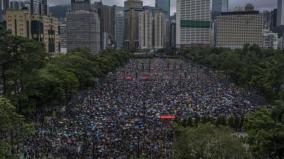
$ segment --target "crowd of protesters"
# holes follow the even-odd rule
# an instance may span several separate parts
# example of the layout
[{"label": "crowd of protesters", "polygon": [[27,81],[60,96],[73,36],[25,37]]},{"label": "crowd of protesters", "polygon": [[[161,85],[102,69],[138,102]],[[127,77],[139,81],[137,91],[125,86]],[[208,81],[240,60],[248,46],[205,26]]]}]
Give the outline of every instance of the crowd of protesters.
[{"label": "crowd of protesters", "polygon": [[174,154],[172,150],[173,130],[173,121],[159,118],[164,115],[170,115],[180,119],[186,119],[190,117],[203,116],[216,117],[220,115],[228,116],[230,115],[241,116],[248,112],[253,110],[264,101],[262,98],[246,90],[242,89],[227,81],[224,76],[197,65],[177,59],[157,59],[142,59],[130,60],[128,64],[123,68],[119,68],[115,73],[109,73],[107,77],[101,80],[97,87],[94,90],[82,93],[73,99],[67,107],[65,111],[58,114],[57,117],[51,117],[36,131],[35,135],[25,142],[19,145],[15,148],[14,153],[20,154],[20,158],[40,158],[93,159],[123,159],[143,157],[153,159],[166,159],[173,158]]}]

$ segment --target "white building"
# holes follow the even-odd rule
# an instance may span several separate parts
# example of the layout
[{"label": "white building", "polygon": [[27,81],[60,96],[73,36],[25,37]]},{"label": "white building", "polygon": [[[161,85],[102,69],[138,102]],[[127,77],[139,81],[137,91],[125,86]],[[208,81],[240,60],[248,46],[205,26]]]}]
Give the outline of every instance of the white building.
[{"label": "white building", "polygon": [[140,49],[145,50],[149,50],[153,48],[153,18],[152,11],[149,9],[145,9],[139,13],[139,39]]},{"label": "white building", "polygon": [[211,32],[211,0],[177,0],[176,34],[176,42],[177,48],[182,48],[189,47],[193,45],[210,46]]},{"label": "white building", "polygon": [[215,23],[215,46],[218,47],[231,48],[233,49],[238,48],[242,48],[246,44],[256,44],[261,47],[263,44],[263,18],[261,14],[260,15],[258,11],[253,11],[247,12],[244,11],[240,12],[232,12],[222,13],[222,15],[221,16],[217,16]]},{"label": "white building", "polygon": [[278,48],[278,34],[276,33],[274,33],[269,30],[263,30],[263,48],[267,48],[276,49]]},{"label": "white building", "polygon": [[282,36],[278,38],[278,49],[283,50],[284,50],[284,37]]}]

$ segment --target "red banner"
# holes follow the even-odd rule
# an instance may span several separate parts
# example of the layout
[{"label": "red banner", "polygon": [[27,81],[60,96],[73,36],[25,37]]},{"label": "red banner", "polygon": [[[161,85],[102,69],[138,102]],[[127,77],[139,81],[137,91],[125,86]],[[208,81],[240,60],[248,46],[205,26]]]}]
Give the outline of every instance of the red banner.
[{"label": "red banner", "polygon": [[160,119],[176,119],[176,116],[174,115],[162,115],[161,114]]}]

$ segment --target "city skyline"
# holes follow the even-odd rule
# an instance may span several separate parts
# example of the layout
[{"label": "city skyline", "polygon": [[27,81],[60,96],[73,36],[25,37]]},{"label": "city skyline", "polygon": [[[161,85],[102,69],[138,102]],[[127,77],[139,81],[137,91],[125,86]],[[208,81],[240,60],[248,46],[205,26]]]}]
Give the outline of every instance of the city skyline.
[{"label": "city skyline", "polygon": [[[243,6],[248,3],[252,3],[255,7],[256,9],[261,10],[270,10],[276,8],[277,4],[277,0],[270,1],[264,0],[230,0],[229,3],[229,9],[231,10],[235,8],[236,7]],[[116,5],[123,6],[125,0],[102,0],[104,4],[109,5]],[[49,4],[52,6],[54,5],[69,4],[67,3],[71,0],[60,0],[60,2],[57,0],[49,0]],[[144,5],[147,6],[155,6],[155,0],[143,0]],[[176,8],[176,0],[171,0],[171,12],[172,14],[175,12]],[[91,0],[94,1],[100,1],[98,0]]]}]

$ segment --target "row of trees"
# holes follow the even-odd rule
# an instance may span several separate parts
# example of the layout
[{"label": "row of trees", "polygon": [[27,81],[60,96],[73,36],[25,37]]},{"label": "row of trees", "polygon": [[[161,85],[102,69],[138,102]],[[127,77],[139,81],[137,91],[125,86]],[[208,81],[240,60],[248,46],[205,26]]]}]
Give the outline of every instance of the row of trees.
[{"label": "row of trees", "polygon": [[196,126],[192,127],[183,127],[177,126],[175,133],[175,138],[174,142],[175,158],[178,159],[193,159],[210,158],[230,159],[244,159],[249,158],[250,153],[247,153],[245,145],[241,141],[238,135],[234,133],[231,129],[223,126],[216,127],[215,125],[208,123],[200,123]]},{"label": "row of trees", "polygon": [[206,48],[196,47],[185,50],[181,53],[184,57],[193,61],[200,64],[205,65],[213,69],[222,70],[225,74],[229,75],[230,79],[239,84],[247,88],[256,88],[268,98],[268,99],[273,100],[281,98],[284,100],[284,54],[282,51],[270,49],[262,49],[255,45],[245,45],[243,49],[238,49],[234,50],[221,48]]},{"label": "row of trees", "polygon": [[53,57],[50,56],[46,53],[42,44],[25,38],[13,36],[2,28],[0,28],[0,81],[2,94],[13,102],[17,107],[18,111],[22,114],[29,114],[34,112],[37,110],[47,110],[53,107],[66,105],[72,96],[79,91],[93,88],[98,78],[102,77],[119,66],[124,64],[129,59],[129,54],[125,52],[116,52],[109,50],[105,51],[98,55],[94,55],[85,49],[78,49],[65,55],[60,55]]},{"label": "row of trees", "polygon": [[97,55],[92,54],[86,49],[77,49],[65,55],[52,56],[46,53],[43,44],[35,41],[20,37],[13,36],[0,25],[0,93],[1,91],[0,101],[0,158],[7,156],[11,151],[11,147],[22,140],[33,132],[33,125],[33,121],[43,121],[45,115],[66,105],[74,95],[83,90],[94,88],[98,79],[103,77],[109,72],[126,63],[130,56],[127,52],[107,50]]},{"label": "row of trees", "polygon": [[[176,159],[189,158],[195,159],[204,158],[221,158],[232,159],[239,158],[246,159],[244,158],[275,159],[280,159],[284,157],[284,103],[278,100],[272,110],[264,107],[255,112],[249,114],[242,118],[231,116],[230,118],[220,117],[216,119],[208,118],[207,117],[191,119],[176,122],[175,137],[174,143],[175,155]],[[244,130],[246,131],[239,131]]]},{"label": "row of trees", "polygon": [[16,112],[16,106],[12,105],[10,101],[2,97],[0,97],[0,147],[0,159],[4,158],[7,159],[12,157],[11,151],[13,146],[14,145],[24,140],[31,134],[32,134],[34,129],[32,124],[27,123],[23,115],[20,115],[20,114]]},{"label": "row of trees", "polygon": [[255,45],[245,45],[243,49],[238,49],[234,50],[221,48],[191,48],[182,52],[182,55],[187,59],[191,60],[196,63],[201,64],[216,70],[220,70],[236,83],[248,89],[255,88],[266,97],[273,104],[272,108],[264,107],[241,118],[232,117],[228,118],[221,116],[216,119],[211,119],[206,117],[193,120],[191,119],[177,123],[180,125],[176,130],[175,145],[175,150],[178,158],[254,158],[267,159],[265,158],[279,159],[284,157],[284,67],[284,53],[278,50],[262,49]]}]

